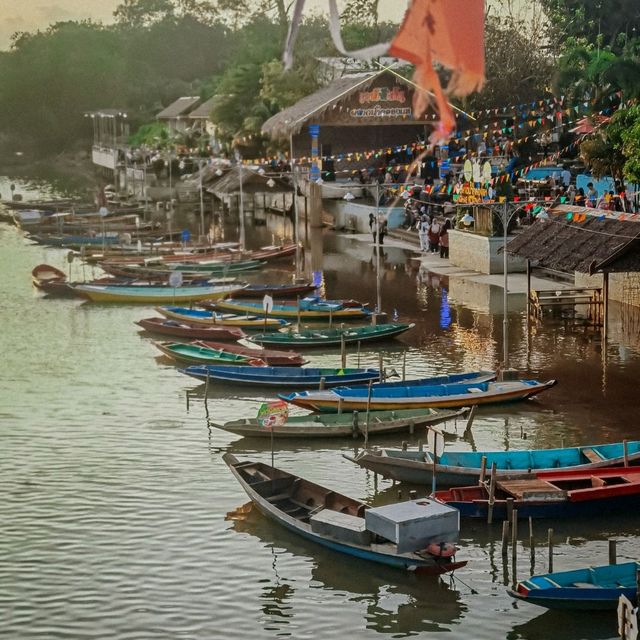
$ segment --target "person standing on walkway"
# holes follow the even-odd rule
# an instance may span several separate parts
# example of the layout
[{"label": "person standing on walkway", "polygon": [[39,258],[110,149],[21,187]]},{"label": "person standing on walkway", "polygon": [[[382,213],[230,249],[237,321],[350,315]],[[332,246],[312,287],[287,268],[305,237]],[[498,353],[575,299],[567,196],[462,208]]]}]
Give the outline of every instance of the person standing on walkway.
[{"label": "person standing on walkway", "polygon": [[376,244],[377,232],[375,215],[371,212],[369,215],[369,225],[372,235],[373,239],[373,243]]},{"label": "person standing on walkway", "polygon": [[377,227],[379,235],[379,245],[383,246],[384,242],[384,238],[387,232],[387,221],[384,213],[380,212],[377,218]]},{"label": "person standing on walkway", "polygon": [[434,216],[428,231],[428,235],[429,249],[431,253],[435,253],[438,251],[439,243],[439,237],[441,228],[439,223]]},{"label": "person standing on walkway", "polygon": [[420,219],[418,225],[418,233],[420,244],[421,251],[425,254],[428,250],[428,237],[429,229],[430,225],[428,216],[425,214],[423,214]]},{"label": "person standing on walkway", "polygon": [[446,219],[440,232],[439,240],[440,254],[440,258],[449,259],[449,234],[448,232],[451,227],[451,221],[448,219]]}]

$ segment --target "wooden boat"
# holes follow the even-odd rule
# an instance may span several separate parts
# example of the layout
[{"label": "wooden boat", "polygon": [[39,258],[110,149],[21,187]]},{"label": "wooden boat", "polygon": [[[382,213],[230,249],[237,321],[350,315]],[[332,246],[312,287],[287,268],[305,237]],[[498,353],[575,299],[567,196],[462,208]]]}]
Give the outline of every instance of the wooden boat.
[{"label": "wooden boat", "polygon": [[200,324],[191,324],[170,319],[162,318],[146,318],[135,322],[146,331],[153,333],[175,337],[193,339],[213,339],[221,341],[235,341],[246,338],[246,334],[239,328],[234,327],[216,326],[207,326]]},{"label": "wooden boat", "polygon": [[247,367],[203,365],[201,366],[192,366],[179,370],[183,373],[199,379],[234,384],[243,384],[255,386],[295,388],[305,388],[318,387],[323,379],[325,386],[337,386],[346,382],[354,384],[364,384],[371,380],[379,380],[380,372],[374,369],[351,369],[288,367]]},{"label": "wooden boat", "polygon": [[346,344],[353,344],[359,342],[368,342],[389,339],[397,336],[416,326],[414,324],[388,323],[389,324],[369,325],[364,327],[315,329],[303,330],[299,332],[287,331],[270,334],[260,334],[250,337],[251,341],[265,345],[290,345],[299,348],[337,346],[341,345],[343,337]]},{"label": "wooden boat", "polygon": [[74,285],[74,290],[90,300],[96,302],[156,303],[161,302],[188,302],[223,297],[239,290],[238,285],[205,286],[193,286],[171,287],[147,285],[125,286],[93,285],[82,285]]},{"label": "wooden boat", "polygon": [[368,389],[334,389],[330,392],[322,391],[295,393],[281,397],[291,403],[306,409],[323,412],[337,412],[340,403],[343,411],[366,410],[368,403],[371,410],[391,410],[415,408],[447,408],[511,402],[525,400],[553,387],[557,381],[539,382],[532,379],[506,382],[467,382],[421,386],[395,385],[372,390],[370,402],[368,396]]},{"label": "wooden boat", "polygon": [[236,365],[241,366],[265,366],[265,362],[257,358],[252,358],[247,356],[230,353],[224,350],[212,349],[193,343],[156,342],[152,343],[165,355],[173,360],[180,363],[187,364]]},{"label": "wooden boat", "polygon": [[305,295],[314,291],[317,287],[310,283],[304,283],[300,284],[251,284],[244,288],[241,294],[243,298],[252,298],[256,297],[261,298],[265,295],[269,295],[275,298],[282,299],[294,299],[299,295]]},{"label": "wooden boat", "polygon": [[600,610],[617,609],[620,596],[624,595],[633,603],[637,599],[637,575],[640,570],[640,563],[633,561],[620,564],[583,568],[575,570],[536,575],[518,583],[515,589],[508,591],[514,598],[550,609]]},{"label": "wooden boat", "polygon": [[[314,298],[300,300],[300,308],[296,305],[290,305],[274,304],[272,310],[268,313],[269,317],[288,319],[294,319],[298,317],[304,320],[312,321],[317,320],[333,320],[337,321],[354,320],[361,320],[370,316],[371,312],[361,306],[357,307],[344,307],[340,301],[330,302]],[[263,317],[265,313],[261,302],[255,302],[230,299],[215,302],[215,307],[220,310],[240,314],[250,314]]]},{"label": "wooden boat", "polygon": [[[425,451],[410,451],[387,449],[364,450],[358,453],[352,461],[386,478],[402,482],[431,486],[434,468],[438,487],[452,487],[476,484],[480,478],[482,457],[486,458],[487,471],[495,462],[497,479],[534,479],[537,472],[567,469],[583,471],[605,467],[623,466],[625,460],[624,443],[617,443],[555,449],[496,451],[445,451],[434,464],[432,453]],[[628,465],[640,465],[640,441],[626,442]]]},{"label": "wooden boat", "polygon": [[[335,414],[325,415],[315,414],[289,417],[284,425],[273,428],[273,437],[278,438],[316,438],[359,437],[365,433],[369,436],[403,432],[413,432],[413,430],[435,425],[464,416],[469,411],[465,409],[456,411],[440,411],[428,409],[382,412],[370,412],[368,424],[366,424],[366,414],[360,414],[355,419],[353,414]],[[271,431],[262,427],[254,417],[230,421],[223,424],[209,423],[215,427],[245,437],[271,437]]]},{"label": "wooden boat", "polygon": [[429,514],[436,514],[441,505],[426,499],[404,503],[400,506],[420,513],[422,539],[416,540],[414,551],[403,551],[397,543],[382,537],[377,533],[379,515],[392,511],[389,506],[372,508],[363,503],[284,471],[258,462],[240,462],[231,453],[225,453],[223,459],[250,499],[263,514],[304,538],[336,551],[359,558],[418,573],[437,574],[448,573],[467,564],[455,560],[455,548],[449,541],[434,533],[429,524]]},{"label": "wooden boat", "polygon": [[[518,517],[526,518],[605,517],[612,514],[623,512],[634,513],[640,506],[640,469],[633,467],[591,469],[584,471],[565,470],[559,471],[537,472],[534,479],[496,480],[493,513],[493,519],[499,520],[508,518],[508,500],[512,500],[513,508],[518,510]],[[458,509],[463,517],[486,519],[489,505],[489,487],[485,484],[455,488],[436,492],[437,499]]]},{"label": "wooden boat", "polygon": [[116,276],[141,279],[148,278],[168,278],[176,270],[181,271],[184,279],[203,278],[226,276],[254,270],[264,266],[265,262],[253,261],[215,264],[207,265],[207,269],[190,269],[180,265],[146,266],[111,264],[104,262],[98,262],[99,266],[107,273]]},{"label": "wooden boat", "polygon": [[248,347],[238,344],[229,344],[206,341],[196,341],[195,344],[212,349],[222,350],[231,353],[261,360],[268,366],[301,366],[307,363],[300,354],[293,351],[287,351],[271,350]]},{"label": "wooden boat", "polygon": [[30,234],[28,238],[41,245],[71,248],[93,245],[112,245],[116,244],[120,241],[118,233],[105,232],[105,234],[92,236],[78,235],[64,235],[42,234]]},{"label": "wooden boat", "polygon": [[230,326],[234,326],[246,329],[263,330],[265,329],[275,331],[289,324],[284,320],[273,318],[260,318],[253,316],[241,316],[230,314],[220,314],[204,310],[190,309],[179,307],[155,307],[159,313],[168,318],[193,324]]},{"label": "wooden boat", "polygon": [[46,291],[49,284],[54,283],[66,283],[67,277],[65,273],[56,267],[46,264],[40,264],[33,268],[31,273],[33,286],[41,290]]}]

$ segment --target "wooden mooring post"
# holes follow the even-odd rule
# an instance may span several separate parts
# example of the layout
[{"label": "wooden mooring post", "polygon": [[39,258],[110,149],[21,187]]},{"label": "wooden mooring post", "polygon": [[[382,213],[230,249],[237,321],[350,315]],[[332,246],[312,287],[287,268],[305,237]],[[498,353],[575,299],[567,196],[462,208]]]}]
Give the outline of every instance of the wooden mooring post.
[{"label": "wooden mooring post", "polygon": [[511,524],[512,530],[512,583],[514,590],[517,584],[517,558],[518,524],[517,509],[513,509],[513,515]]},{"label": "wooden mooring post", "polygon": [[548,573],[553,573],[553,528],[548,528],[548,537],[547,541],[548,549]]}]

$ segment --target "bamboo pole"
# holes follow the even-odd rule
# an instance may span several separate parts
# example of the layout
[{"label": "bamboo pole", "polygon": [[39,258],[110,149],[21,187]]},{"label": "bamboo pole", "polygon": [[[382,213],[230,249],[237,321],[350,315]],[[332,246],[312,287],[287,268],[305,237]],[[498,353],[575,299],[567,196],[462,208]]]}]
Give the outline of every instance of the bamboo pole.
[{"label": "bamboo pole", "polygon": [[368,432],[370,413],[371,402],[372,384],[371,379],[368,384],[368,391],[366,412],[365,427],[365,440],[364,444],[365,450],[368,446]]},{"label": "bamboo pole", "polygon": [[548,573],[553,573],[553,528],[548,528],[548,538],[547,542],[548,546]]},{"label": "bamboo pole", "polygon": [[497,466],[495,460],[491,466],[489,493],[488,509],[487,516],[487,520],[488,524],[492,524],[493,520],[493,513],[495,501],[496,476]]},{"label": "bamboo pole", "polygon": [[533,533],[533,523],[531,515],[529,518],[529,534],[530,556],[532,571],[533,574],[533,569],[535,565],[535,545]]},{"label": "bamboo pole", "polygon": [[357,368],[360,368],[360,362],[361,346],[361,342],[362,341],[358,340],[357,345]]},{"label": "bamboo pole", "polygon": [[517,582],[517,542],[518,526],[517,509],[514,509],[513,513],[512,528],[512,578],[513,588],[515,589]]},{"label": "bamboo pole", "polygon": [[483,485],[485,481],[486,473],[486,468],[487,460],[486,456],[482,456],[481,459],[481,463],[479,479],[479,485]]},{"label": "bamboo pole", "polygon": [[610,565],[617,565],[617,539],[608,539],[609,562]]},{"label": "bamboo pole", "polygon": [[503,560],[505,562],[508,554],[509,528],[509,521],[505,519],[502,524],[502,550],[501,548]]},{"label": "bamboo pole", "polygon": [[628,467],[629,466],[628,447],[628,440],[624,439],[626,440],[623,440],[623,451],[624,467]]},{"label": "bamboo pole", "polygon": [[346,369],[346,345],[344,333],[342,334],[341,335],[341,363],[342,369]]}]

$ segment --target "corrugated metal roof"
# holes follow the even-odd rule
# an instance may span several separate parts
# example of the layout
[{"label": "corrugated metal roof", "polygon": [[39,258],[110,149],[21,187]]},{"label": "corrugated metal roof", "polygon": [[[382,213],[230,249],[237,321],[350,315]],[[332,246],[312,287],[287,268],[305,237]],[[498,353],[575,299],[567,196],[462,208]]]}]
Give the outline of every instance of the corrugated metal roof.
[{"label": "corrugated metal roof", "polygon": [[200,103],[201,98],[197,96],[193,97],[180,97],[156,115],[156,119],[167,119],[179,117],[185,115]]}]

